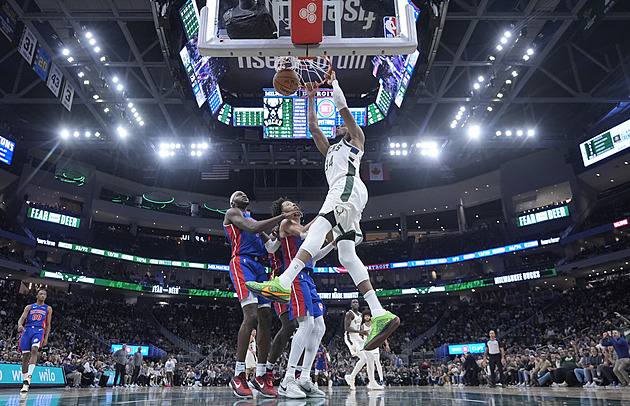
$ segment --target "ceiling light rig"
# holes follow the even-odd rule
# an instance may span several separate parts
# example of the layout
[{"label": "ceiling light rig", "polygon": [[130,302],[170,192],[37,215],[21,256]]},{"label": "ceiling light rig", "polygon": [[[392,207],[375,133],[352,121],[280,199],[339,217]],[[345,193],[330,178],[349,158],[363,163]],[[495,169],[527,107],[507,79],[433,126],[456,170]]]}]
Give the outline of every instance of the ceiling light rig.
[{"label": "ceiling light rig", "polygon": [[416,156],[418,155],[430,157],[439,157],[439,149],[438,142],[434,141],[400,142],[389,142],[389,156]]}]

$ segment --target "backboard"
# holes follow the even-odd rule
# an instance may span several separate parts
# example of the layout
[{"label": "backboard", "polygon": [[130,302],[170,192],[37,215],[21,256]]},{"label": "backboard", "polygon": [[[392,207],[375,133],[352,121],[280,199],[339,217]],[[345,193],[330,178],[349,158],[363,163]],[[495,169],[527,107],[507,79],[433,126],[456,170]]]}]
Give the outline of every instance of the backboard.
[{"label": "backboard", "polygon": [[[265,2],[272,15],[278,29],[278,39],[230,39],[222,27],[225,4],[221,5],[221,0],[207,0],[206,6],[200,11],[200,24],[198,46],[199,53],[204,56],[223,57],[236,57],[293,56],[302,57],[360,55],[404,55],[413,53],[418,48],[416,24],[417,11],[409,0],[258,0]],[[316,12],[323,17],[323,36],[321,42],[312,44],[296,44],[291,37],[291,26],[297,23],[291,20],[291,16],[299,13],[292,14],[292,5],[309,12],[304,14],[305,20],[314,18],[310,12],[313,8],[310,2],[323,5],[322,13]],[[372,18],[383,19],[378,21],[382,32],[370,32],[367,36],[363,36],[348,28],[348,16],[367,19],[368,14]],[[379,7],[389,1],[389,10],[383,15],[372,17],[375,13],[365,11],[360,4],[368,2]]]}]

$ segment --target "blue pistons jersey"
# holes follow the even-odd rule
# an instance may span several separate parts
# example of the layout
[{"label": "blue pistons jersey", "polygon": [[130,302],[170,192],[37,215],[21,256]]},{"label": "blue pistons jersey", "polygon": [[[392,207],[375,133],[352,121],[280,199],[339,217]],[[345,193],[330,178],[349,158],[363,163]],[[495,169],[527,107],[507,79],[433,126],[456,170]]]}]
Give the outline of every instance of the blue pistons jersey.
[{"label": "blue pistons jersey", "polygon": [[46,321],[48,313],[48,305],[44,304],[42,305],[38,305],[35,303],[31,305],[25,325],[25,327],[35,327],[44,328],[46,324]]}]

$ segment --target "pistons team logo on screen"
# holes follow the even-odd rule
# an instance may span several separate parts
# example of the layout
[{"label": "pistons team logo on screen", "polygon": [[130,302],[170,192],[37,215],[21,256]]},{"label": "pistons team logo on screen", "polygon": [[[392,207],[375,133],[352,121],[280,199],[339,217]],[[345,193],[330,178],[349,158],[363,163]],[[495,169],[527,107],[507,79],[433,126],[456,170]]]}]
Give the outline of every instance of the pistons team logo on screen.
[{"label": "pistons team logo on screen", "polygon": [[332,100],[328,99],[324,99],[319,101],[317,107],[319,118],[324,119],[329,119],[334,118],[336,110],[335,111],[335,106]]}]

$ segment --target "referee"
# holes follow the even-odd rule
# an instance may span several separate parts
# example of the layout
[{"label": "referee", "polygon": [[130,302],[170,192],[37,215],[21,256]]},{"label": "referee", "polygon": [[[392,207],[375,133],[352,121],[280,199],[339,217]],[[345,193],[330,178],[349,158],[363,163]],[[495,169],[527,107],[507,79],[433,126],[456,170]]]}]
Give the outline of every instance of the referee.
[{"label": "referee", "polygon": [[489,331],[489,336],[483,358],[484,365],[486,362],[486,357],[489,356],[489,366],[491,378],[491,386],[496,387],[496,378],[495,369],[498,369],[499,379],[499,385],[502,386],[503,372],[503,365],[505,362],[505,355],[503,346],[497,341],[495,330]]}]

